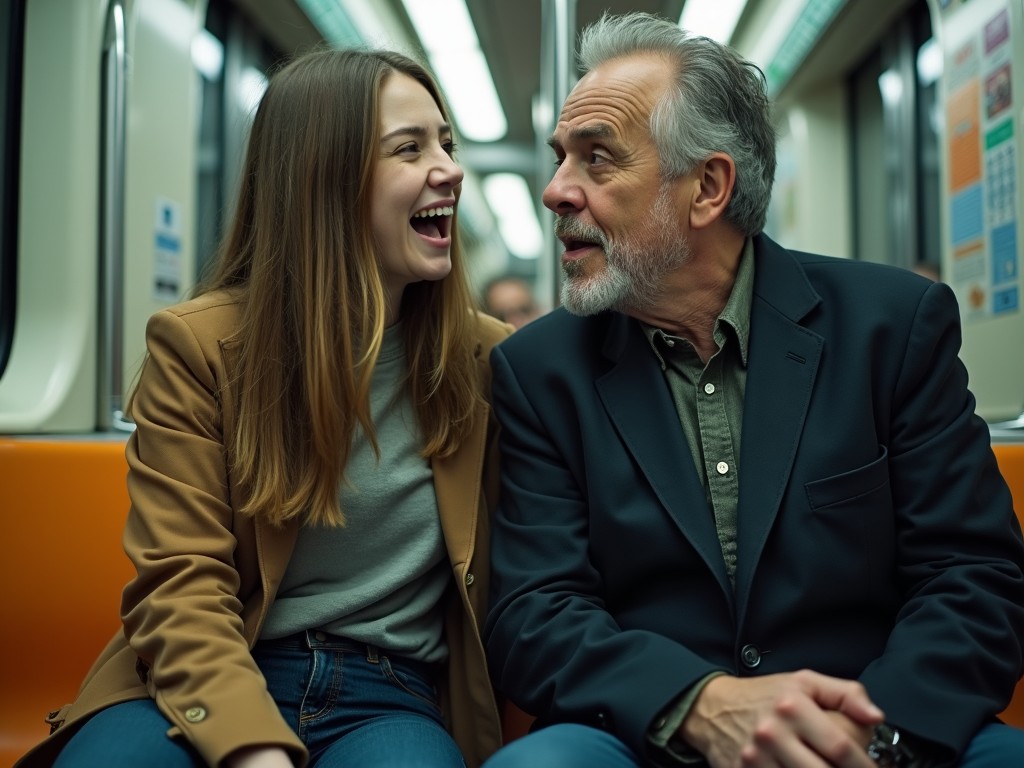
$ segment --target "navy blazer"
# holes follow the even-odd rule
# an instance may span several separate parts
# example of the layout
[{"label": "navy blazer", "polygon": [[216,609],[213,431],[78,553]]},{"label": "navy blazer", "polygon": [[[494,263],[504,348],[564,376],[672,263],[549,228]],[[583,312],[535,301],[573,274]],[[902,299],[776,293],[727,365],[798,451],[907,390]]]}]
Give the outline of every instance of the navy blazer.
[{"label": "navy blazer", "polygon": [[1007,705],[1021,672],[1024,629],[1024,547],[1008,489],[992,455],[988,427],[978,416],[958,352],[961,340],[958,309],[951,289],[902,269],[787,251],[762,235],[754,239],[755,278],[739,472],[738,561],[734,589],[726,574],[715,524],[661,370],[638,322],[615,311],[581,319],[559,309],[516,332],[492,353],[494,405],[501,425],[503,488],[492,538],[492,604],[484,634],[497,687],[542,724],[574,721],[606,728],[643,756],[648,728],[662,708],[714,669],[745,677],[807,668],[861,682],[892,724],[961,753],[973,734]]}]

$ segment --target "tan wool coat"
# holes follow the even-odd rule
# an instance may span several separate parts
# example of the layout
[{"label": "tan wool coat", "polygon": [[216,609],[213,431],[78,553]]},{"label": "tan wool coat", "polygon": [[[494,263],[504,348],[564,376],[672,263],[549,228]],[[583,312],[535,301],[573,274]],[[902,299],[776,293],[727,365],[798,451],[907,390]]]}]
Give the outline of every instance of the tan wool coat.
[{"label": "tan wool coat", "polygon": [[[154,314],[147,328],[148,357],[132,411],[138,427],[127,444],[131,508],[124,536],[124,545],[138,572],[121,597],[124,629],[113,638],[90,670],[75,701],[50,715],[55,732],[16,764],[20,768],[51,765],[58,750],[87,718],[111,704],[150,696],[172,724],[167,736],[190,742],[209,765],[218,766],[236,748],[254,743],[282,745],[302,767],[309,756],[279,712],[250,653],[285,572],[295,544],[298,522],[277,527],[235,512],[244,491],[235,484],[225,452],[226,438],[234,428],[233,337],[239,320],[239,299],[230,292],[215,292]],[[497,498],[496,424],[489,406],[481,407],[472,434],[452,457],[432,462],[440,519],[454,579],[446,620],[446,638],[450,651],[443,706],[449,727],[470,768],[477,766],[501,744],[500,719],[488,675],[479,630],[487,606],[490,516]],[[484,391],[489,393],[491,347],[510,333],[510,327],[481,315],[478,357]]]}]

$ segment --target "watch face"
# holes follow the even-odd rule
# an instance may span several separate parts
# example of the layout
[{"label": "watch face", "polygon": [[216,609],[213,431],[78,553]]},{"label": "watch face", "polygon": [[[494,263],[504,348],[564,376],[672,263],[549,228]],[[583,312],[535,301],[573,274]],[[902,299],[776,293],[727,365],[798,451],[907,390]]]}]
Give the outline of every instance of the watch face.
[{"label": "watch face", "polygon": [[873,738],[867,749],[867,753],[877,765],[886,768],[903,768],[912,764],[913,756],[902,740],[899,731],[884,724],[875,727]]}]

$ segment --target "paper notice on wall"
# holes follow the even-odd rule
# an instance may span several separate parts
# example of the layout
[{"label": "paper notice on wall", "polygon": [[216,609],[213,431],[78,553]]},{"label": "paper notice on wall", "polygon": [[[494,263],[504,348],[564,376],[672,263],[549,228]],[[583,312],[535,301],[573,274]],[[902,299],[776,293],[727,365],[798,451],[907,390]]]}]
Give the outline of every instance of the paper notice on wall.
[{"label": "paper notice on wall", "polygon": [[182,268],[182,213],[180,203],[164,198],[157,198],[155,209],[153,289],[153,298],[161,302],[174,302],[180,300],[183,281]]},{"label": "paper notice on wall", "polygon": [[1021,74],[1015,70],[1013,33],[1009,11],[1005,6],[990,16],[975,20],[976,14],[961,14],[957,24],[975,21],[957,45],[946,51],[948,158],[948,230],[953,256],[949,282],[955,290],[967,321],[1020,311],[1019,192],[1017,174],[1017,125],[1013,100],[1013,80]]}]

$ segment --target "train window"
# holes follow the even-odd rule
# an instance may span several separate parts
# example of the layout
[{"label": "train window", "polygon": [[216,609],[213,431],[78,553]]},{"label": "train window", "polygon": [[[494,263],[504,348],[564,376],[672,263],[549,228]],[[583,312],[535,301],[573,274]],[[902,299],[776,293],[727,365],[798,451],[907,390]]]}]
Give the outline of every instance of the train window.
[{"label": "train window", "polygon": [[2,377],[9,357],[13,337],[17,290],[16,286],[18,199],[20,140],[18,127],[21,123],[22,54],[24,22],[24,2],[16,1],[5,5],[0,35],[0,377]]},{"label": "train window", "polygon": [[224,123],[223,119],[224,77],[224,44],[227,28],[226,17],[222,6],[216,2],[209,5],[205,29],[193,45],[193,58],[200,76],[201,107],[199,121],[199,145],[197,155],[196,233],[196,279],[202,275],[216,250],[222,226],[224,198],[223,169]]},{"label": "train window", "polygon": [[941,276],[939,140],[937,106],[938,77],[941,73],[941,56],[933,40],[927,3],[921,2],[897,22],[849,78],[854,190],[854,252],[856,257],[910,268],[937,279]]},{"label": "train window", "polygon": [[201,78],[201,111],[199,121],[199,149],[197,156],[196,237],[196,278],[200,279],[215,255],[235,192],[252,114],[266,84],[266,73],[286,55],[269,41],[265,34],[232,4],[219,0],[212,0],[208,6],[205,29],[198,43],[211,52],[207,59],[193,55]]}]

